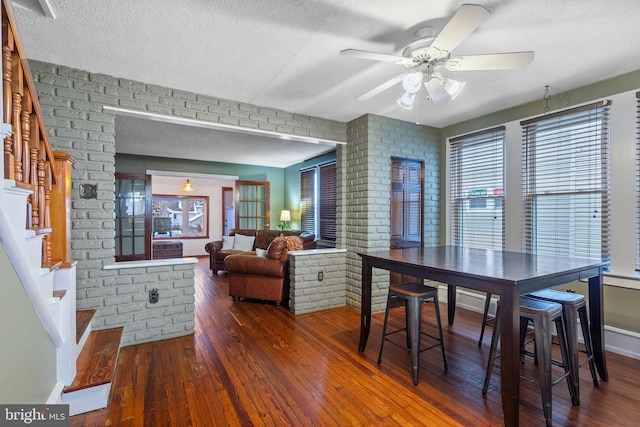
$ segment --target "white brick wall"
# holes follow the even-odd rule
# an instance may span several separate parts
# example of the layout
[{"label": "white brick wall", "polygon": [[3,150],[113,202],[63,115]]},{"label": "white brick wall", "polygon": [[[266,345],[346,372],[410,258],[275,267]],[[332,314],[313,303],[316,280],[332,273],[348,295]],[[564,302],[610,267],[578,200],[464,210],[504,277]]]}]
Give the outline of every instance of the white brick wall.
[{"label": "white brick wall", "polygon": [[[83,308],[91,308],[99,303],[103,307],[96,312],[92,325],[95,329],[124,326],[123,336],[121,342],[123,346],[192,334],[194,330],[194,266],[198,259],[193,258],[185,258],[178,261],[166,260],[118,263],[104,267],[104,271],[108,276],[104,278],[102,286],[96,286],[86,292],[92,297],[82,300]],[[149,292],[153,289],[158,289],[159,301],[153,304],[149,302]]]},{"label": "white brick wall", "polygon": [[[177,326],[175,315],[169,310],[161,317],[158,306],[144,315],[139,313],[140,302],[148,299],[146,284],[158,281],[158,274],[150,271],[138,272],[137,276],[102,269],[114,263],[115,255],[114,239],[115,233],[114,209],[115,171],[115,114],[102,111],[105,105],[138,109],[144,111],[295,134],[346,141],[346,124],[338,122],[197,94],[36,61],[29,61],[52,148],[69,153],[77,160],[72,169],[72,223],[71,240],[72,256],[77,262],[77,305],[79,309],[88,308],[98,309],[92,327],[125,326],[124,344],[160,339],[182,333],[187,327]],[[79,186],[84,184],[97,185],[98,198],[89,200],[79,198]],[[177,278],[165,292],[176,293]],[[151,333],[144,325],[148,322],[155,324]],[[192,304],[192,293],[181,297]],[[154,316],[152,322],[146,316]],[[192,277],[181,279],[193,281]],[[186,292],[186,287],[179,292]]]},{"label": "white brick wall", "polygon": [[[357,253],[362,251],[389,248],[390,238],[390,215],[391,157],[421,160],[425,163],[424,197],[425,201],[423,235],[425,245],[436,245],[439,241],[439,198],[440,130],[429,127],[373,115],[367,115],[347,123],[347,145],[337,151],[337,167],[339,180],[342,184],[338,189],[338,236],[337,247],[348,249],[347,260],[346,293],[347,305],[361,308],[361,260]],[[388,272],[374,269],[372,280],[372,312],[384,311],[389,279]]]},{"label": "white brick wall", "polygon": [[[301,314],[345,306],[346,302],[346,250],[336,249],[319,249],[317,250],[293,251],[289,253],[290,293],[290,310],[295,314]],[[318,273],[322,274],[322,280],[319,280]]]},{"label": "white brick wall", "polygon": [[[362,116],[348,124],[201,95],[30,60],[30,64],[53,149],[67,152],[76,158],[72,173],[72,255],[78,262],[78,307],[98,309],[98,319],[120,315],[110,303],[116,301],[100,293],[113,292],[108,285],[114,273],[101,270],[103,266],[112,264],[114,259],[114,196],[115,120],[113,115],[103,112],[103,104],[249,127],[345,141],[348,145],[337,147],[338,207],[338,234],[337,247],[346,249],[345,264],[345,297],[347,305],[360,308],[360,259],[356,252],[378,248],[387,248],[389,244],[390,192],[390,160],[392,156],[423,160],[426,167],[424,240],[427,245],[439,242],[439,187],[440,133],[438,129],[371,115]],[[385,307],[388,273],[374,271],[373,310],[378,312]],[[98,184],[98,199],[82,200],[77,197],[79,184]]]}]

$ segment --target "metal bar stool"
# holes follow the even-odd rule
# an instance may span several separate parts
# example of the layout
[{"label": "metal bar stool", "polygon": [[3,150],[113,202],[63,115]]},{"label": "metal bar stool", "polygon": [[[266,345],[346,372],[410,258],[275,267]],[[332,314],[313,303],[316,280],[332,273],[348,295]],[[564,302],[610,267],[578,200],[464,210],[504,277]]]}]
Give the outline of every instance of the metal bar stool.
[{"label": "metal bar stool", "polygon": [[[573,402],[575,391],[570,376],[569,363],[566,363],[569,359],[567,342],[564,327],[562,306],[560,304],[522,296],[520,300],[520,312],[521,332],[531,320],[534,328],[536,355],[538,362],[539,379],[544,416],[548,426],[552,426],[552,400],[551,387],[566,378],[567,383]],[[551,374],[551,324],[552,320],[555,323],[563,361],[564,374],[552,381]],[[493,369],[494,361],[496,357],[498,340],[500,335],[500,302],[498,301],[488,363],[482,393],[486,395]]]},{"label": "metal bar stool", "polygon": [[[588,362],[593,382],[595,386],[599,385],[597,379],[594,360],[585,299],[583,295],[570,292],[564,292],[550,289],[546,289],[526,295],[529,297],[557,303],[562,306],[568,345],[570,367],[572,374],[572,380],[576,394],[573,401],[574,406],[579,404],[579,368]],[[579,316],[585,347],[586,359],[580,363],[579,358],[580,351],[578,345],[577,320]]]},{"label": "metal bar stool", "polygon": [[[403,283],[390,286],[385,313],[382,338],[378,360],[379,365],[381,362],[384,342],[388,340],[393,344],[400,345],[386,338],[390,335],[403,331],[407,331],[407,348],[411,351],[413,383],[417,386],[419,379],[419,357],[420,353],[435,347],[440,346],[441,348],[445,371],[448,370],[444,347],[439,307],[437,294],[438,292],[437,288],[424,285],[420,283]],[[420,330],[422,302],[433,298],[439,335],[440,336],[436,337]],[[387,328],[390,306],[391,301],[393,297],[403,299],[405,303],[405,316],[406,320],[405,327],[391,332],[387,332]],[[426,335],[435,340],[436,343],[425,348],[420,349],[420,335]]]}]

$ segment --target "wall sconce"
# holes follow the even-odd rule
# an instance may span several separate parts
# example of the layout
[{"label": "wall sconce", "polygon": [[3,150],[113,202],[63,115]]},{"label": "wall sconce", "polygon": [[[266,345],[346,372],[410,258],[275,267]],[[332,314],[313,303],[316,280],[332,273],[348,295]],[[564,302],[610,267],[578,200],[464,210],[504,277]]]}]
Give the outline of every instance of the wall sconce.
[{"label": "wall sconce", "polygon": [[191,183],[190,184],[190,179],[187,179],[185,183],[182,188],[182,191],[191,192],[195,191],[194,190],[194,189]]},{"label": "wall sconce", "polygon": [[291,217],[290,210],[283,210],[281,211],[280,220],[281,221],[278,225],[278,229],[283,230],[287,230],[289,229],[288,222],[291,221]]}]

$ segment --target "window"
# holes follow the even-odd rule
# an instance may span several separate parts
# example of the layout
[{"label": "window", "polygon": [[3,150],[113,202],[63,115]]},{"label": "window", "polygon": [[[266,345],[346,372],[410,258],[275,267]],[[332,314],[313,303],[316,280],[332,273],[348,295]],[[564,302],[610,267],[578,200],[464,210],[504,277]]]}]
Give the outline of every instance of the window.
[{"label": "window", "polygon": [[608,101],[604,101],[520,122],[523,128],[523,215],[524,231],[523,242],[525,251],[540,254],[602,259],[609,260],[609,166]]},{"label": "window", "polygon": [[451,139],[450,191],[451,203],[451,241],[455,245],[500,250],[504,248],[505,234],[503,202],[504,194],[504,144],[505,126],[475,133]]},{"label": "window", "polygon": [[313,231],[320,240],[323,240],[335,242],[336,238],[336,162],[324,164],[301,170],[300,175],[300,186],[301,196],[300,200],[301,226],[303,230]]},{"label": "window", "polygon": [[152,200],[153,230],[153,237],[166,239],[169,238],[208,238],[208,218],[209,198],[204,196],[153,195]]}]

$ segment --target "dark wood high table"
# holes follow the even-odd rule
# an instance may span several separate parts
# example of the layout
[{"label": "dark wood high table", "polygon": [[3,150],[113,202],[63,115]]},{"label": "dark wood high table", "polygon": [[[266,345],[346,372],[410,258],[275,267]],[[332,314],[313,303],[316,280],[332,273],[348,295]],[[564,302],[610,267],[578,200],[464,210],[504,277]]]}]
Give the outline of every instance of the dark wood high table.
[{"label": "dark wood high table", "polygon": [[580,280],[588,280],[588,303],[595,364],[602,380],[608,380],[604,343],[603,298],[603,270],[609,263],[598,260],[538,255],[515,252],[498,251],[449,246],[413,248],[381,250],[359,253],[362,260],[362,300],[359,351],[364,351],[371,325],[371,300],[372,268],[378,268],[448,284],[448,316],[449,324],[453,323],[455,311],[456,286],[492,293],[499,296],[501,303],[501,380],[503,413],[506,426],[519,426],[520,349],[519,344],[519,295]]}]

